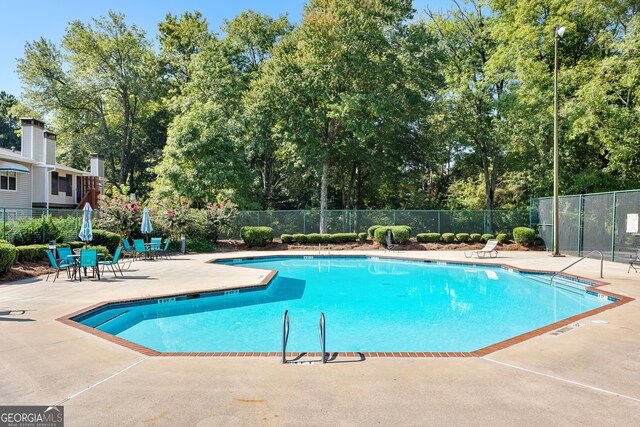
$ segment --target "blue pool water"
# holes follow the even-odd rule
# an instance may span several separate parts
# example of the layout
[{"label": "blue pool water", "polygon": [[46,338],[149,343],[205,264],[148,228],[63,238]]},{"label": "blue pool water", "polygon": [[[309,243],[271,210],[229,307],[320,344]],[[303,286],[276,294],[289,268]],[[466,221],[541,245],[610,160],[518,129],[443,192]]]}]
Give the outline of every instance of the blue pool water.
[{"label": "blue pool water", "polygon": [[320,313],[325,312],[327,351],[359,351],[380,352],[403,351],[462,352],[473,351],[586,311],[594,309],[610,302],[581,290],[567,290],[544,283],[544,276],[520,273],[497,267],[428,263],[416,261],[360,258],[330,258],[296,257],[230,261],[233,265],[279,271],[278,275],[266,289],[214,295],[191,295],[178,300],[151,300],[142,305],[122,304],[106,308],[78,319],[82,323],[150,348],[165,352],[272,352],[281,350],[282,316],[285,309],[290,312],[289,352],[319,351],[318,325]]}]

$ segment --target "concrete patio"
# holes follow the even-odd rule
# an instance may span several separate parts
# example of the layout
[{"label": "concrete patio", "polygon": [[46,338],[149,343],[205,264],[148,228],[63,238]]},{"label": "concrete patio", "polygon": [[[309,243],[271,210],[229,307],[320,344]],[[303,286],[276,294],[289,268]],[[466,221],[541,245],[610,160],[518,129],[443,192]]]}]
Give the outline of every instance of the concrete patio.
[{"label": "concrete patio", "polygon": [[[473,358],[339,358],[329,364],[281,365],[277,357],[226,358],[186,357],[149,357],[64,324],[54,319],[103,301],[230,287],[259,283],[266,271],[205,263],[215,257],[259,256],[297,253],[290,251],[187,255],[168,260],[133,263],[123,279],[105,271],[105,280],[74,282],[61,278],[53,284],[41,278],[0,285],[0,312],[14,311],[0,315],[0,405],[64,405],[66,425],[164,425],[168,426],[213,425],[496,425],[637,425],[640,414],[640,304],[637,300],[580,321],[580,326],[555,335],[547,333],[483,357]],[[567,272],[609,283],[604,290],[640,299],[640,273],[628,273],[625,264],[605,262],[603,279],[599,279],[600,261],[585,260]],[[501,252],[497,259],[472,260],[476,262],[507,264],[520,268],[557,271],[577,258],[552,258],[541,252]],[[405,257],[469,262],[460,251],[417,251],[393,254]],[[331,252],[338,255],[359,254],[363,252]],[[367,253],[378,257],[384,253],[380,251]]]}]

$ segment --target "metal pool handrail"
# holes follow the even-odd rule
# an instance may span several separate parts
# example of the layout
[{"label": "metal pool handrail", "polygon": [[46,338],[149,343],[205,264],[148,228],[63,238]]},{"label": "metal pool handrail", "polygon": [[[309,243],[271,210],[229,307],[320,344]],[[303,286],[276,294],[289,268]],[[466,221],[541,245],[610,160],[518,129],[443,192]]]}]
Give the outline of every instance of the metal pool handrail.
[{"label": "metal pool handrail", "polygon": [[286,356],[286,348],[288,340],[289,332],[289,319],[288,310],[284,310],[283,321],[283,330],[282,341],[283,339],[282,346],[282,363],[285,364],[287,363]]},{"label": "metal pool handrail", "polygon": [[586,258],[590,255],[594,253],[596,253],[600,254],[600,259],[601,263],[600,268],[600,278],[603,278],[603,255],[601,251],[597,250],[593,250],[586,255],[580,258],[572,263],[561,270],[553,274],[551,278],[550,283],[552,285],[554,280],[558,275]]},{"label": "metal pool handrail", "polygon": [[326,345],[326,332],[325,317],[323,312],[321,312],[319,324],[319,330],[320,340],[322,359],[322,364],[326,364],[326,351],[325,353]]}]

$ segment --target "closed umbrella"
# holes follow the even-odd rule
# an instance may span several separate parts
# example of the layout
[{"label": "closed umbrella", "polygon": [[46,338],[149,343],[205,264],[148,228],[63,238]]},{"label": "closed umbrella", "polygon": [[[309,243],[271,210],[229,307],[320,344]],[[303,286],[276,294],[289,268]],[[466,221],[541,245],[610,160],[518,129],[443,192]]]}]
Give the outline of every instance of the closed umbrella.
[{"label": "closed umbrella", "polygon": [[86,243],[92,240],[93,237],[92,230],[91,216],[92,208],[90,204],[86,203],[83,209],[83,219],[81,229],[78,235],[80,239]]},{"label": "closed umbrella", "polygon": [[150,234],[153,230],[153,228],[150,220],[148,207],[145,207],[143,211],[142,221],[141,228],[141,233],[146,235]]}]

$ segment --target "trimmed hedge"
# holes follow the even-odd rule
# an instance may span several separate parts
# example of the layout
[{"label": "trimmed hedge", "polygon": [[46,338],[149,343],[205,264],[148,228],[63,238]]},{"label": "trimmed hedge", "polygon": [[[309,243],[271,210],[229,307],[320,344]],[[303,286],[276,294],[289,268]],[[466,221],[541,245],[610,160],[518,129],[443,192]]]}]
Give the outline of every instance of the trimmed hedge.
[{"label": "trimmed hedge", "polygon": [[17,251],[15,246],[3,240],[0,244],[0,276],[3,276],[10,271],[11,268],[14,264],[17,258]]},{"label": "trimmed hedge", "polygon": [[93,239],[91,240],[91,244],[97,246],[103,246],[107,248],[110,253],[114,253],[117,248],[121,243],[121,237],[117,234],[109,231],[97,229],[93,231]]},{"label": "trimmed hedge", "polygon": [[375,236],[375,230],[381,227],[384,227],[381,225],[374,225],[370,227],[369,227],[367,231],[369,238],[374,238]]},{"label": "trimmed hedge", "polygon": [[497,240],[500,244],[505,244],[503,243],[507,242],[508,238],[507,234],[501,233],[503,234],[498,234],[496,238]]},{"label": "trimmed hedge", "polygon": [[312,233],[306,235],[307,241],[307,243],[315,244],[326,243],[330,243],[330,234],[324,234]]},{"label": "trimmed hedge", "polygon": [[51,217],[48,219],[38,219],[22,220],[17,223],[17,230],[15,233],[13,240],[14,245],[19,246],[29,245],[39,243],[48,242],[52,240],[62,244],[63,237],[61,232]]},{"label": "trimmed hedge", "polygon": [[[68,242],[65,244],[72,249],[84,248],[85,247],[85,243],[80,241],[76,241],[72,242]],[[60,244],[59,246],[61,246]]]},{"label": "trimmed hedge", "polygon": [[358,238],[362,243],[366,242],[367,238],[367,233],[365,232],[360,232],[362,233],[358,233]]},{"label": "trimmed hedge", "polygon": [[33,244],[31,245],[16,246],[17,254],[17,262],[32,262],[41,261],[47,259],[46,251],[50,247],[46,244]]},{"label": "trimmed hedge", "polygon": [[110,253],[107,247],[106,247],[102,245],[91,245],[87,246],[87,249],[96,249],[98,253],[100,253],[104,254],[104,258],[100,259],[99,260],[99,261],[104,260],[110,260],[113,258]]},{"label": "trimmed hedge", "polygon": [[334,243],[338,244],[343,243],[347,243],[354,242],[358,240],[358,235],[355,233],[336,233],[330,235],[330,243]]},{"label": "trimmed hedge", "polygon": [[494,235],[493,234],[489,234],[487,233],[482,235],[481,240],[482,242],[486,242],[491,239],[494,239]]},{"label": "trimmed hedge", "polygon": [[392,234],[392,238],[394,243],[399,244],[404,244],[408,242],[410,237],[410,232],[407,226],[388,226],[384,227],[380,227],[375,230],[375,240],[382,244],[386,244],[386,236],[388,231],[390,230]]},{"label": "trimmed hedge", "polygon": [[289,234],[282,234],[280,238],[282,243],[287,244],[295,243],[294,242],[294,236]]},{"label": "trimmed hedge", "polygon": [[467,233],[459,233],[457,234],[456,235],[456,240],[461,243],[465,243],[469,242],[470,238],[470,235]]},{"label": "trimmed hedge", "polygon": [[482,237],[482,235],[477,233],[472,233],[474,234],[470,234],[470,242],[475,243],[480,242]]},{"label": "trimmed hedge", "polygon": [[514,241],[521,244],[528,246],[534,245],[536,238],[534,230],[527,227],[516,227],[513,231]]},{"label": "trimmed hedge", "polygon": [[273,229],[270,227],[245,226],[241,228],[241,235],[246,245],[250,247],[255,246],[262,247],[267,245],[273,241]]},{"label": "trimmed hedge", "polygon": [[450,243],[454,242],[455,238],[455,234],[453,233],[443,233],[442,236],[442,240],[446,243]]},{"label": "trimmed hedge", "polygon": [[436,243],[440,241],[442,236],[438,233],[421,233],[416,236],[416,240],[420,243]]},{"label": "trimmed hedge", "polygon": [[295,234],[291,237],[293,237],[294,242],[303,244],[307,242],[307,235],[303,234]]}]

